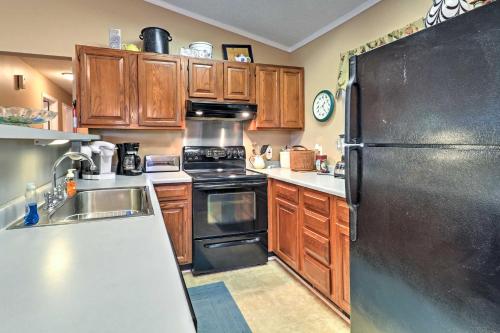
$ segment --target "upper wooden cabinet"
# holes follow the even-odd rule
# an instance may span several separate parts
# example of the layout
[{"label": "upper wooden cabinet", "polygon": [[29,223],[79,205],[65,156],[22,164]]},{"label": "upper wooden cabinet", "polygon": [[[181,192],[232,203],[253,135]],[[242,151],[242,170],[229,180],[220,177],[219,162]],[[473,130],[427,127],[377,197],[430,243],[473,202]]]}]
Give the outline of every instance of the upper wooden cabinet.
[{"label": "upper wooden cabinet", "polygon": [[181,64],[180,58],[161,55],[156,55],[142,54],[138,56],[138,87],[139,97],[138,122],[140,126],[180,127],[183,122],[182,116],[183,104]]},{"label": "upper wooden cabinet", "polygon": [[243,101],[252,102],[255,89],[253,74],[253,65],[248,63],[229,62],[204,59],[188,58],[188,94],[190,98],[207,99],[221,101]]},{"label": "upper wooden cabinet", "polygon": [[86,46],[76,46],[77,74],[77,104],[80,121],[80,126],[94,128],[125,128],[129,129],[168,128],[182,128],[184,124],[183,120],[184,102],[184,79],[182,73],[180,57],[146,53],[141,53]]},{"label": "upper wooden cabinet", "polygon": [[280,74],[279,67],[275,66],[270,66],[256,65],[256,102],[258,105],[258,109],[256,123],[256,127],[261,129],[268,128],[280,128]]},{"label": "upper wooden cabinet", "polygon": [[249,129],[294,129],[299,130],[304,128],[304,68],[234,62],[119,50],[105,48],[76,45],[76,88],[77,109],[81,127],[97,128],[150,129],[181,129],[185,127],[184,119],[186,99],[194,99],[223,102],[258,103],[257,118],[250,124]]},{"label": "upper wooden cabinet", "polygon": [[266,65],[256,65],[256,99],[258,106],[258,114],[254,127],[257,129],[304,129],[304,73],[303,68],[274,66]]},{"label": "upper wooden cabinet", "polygon": [[188,70],[189,74],[188,83],[189,96],[194,98],[215,99],[220,99],[221,95],[222,73],[220,67],[220,63],[214,60],[190,58],[188,61]]},{"label": "upper wooden cabinet", "polygon": [[280,68],[280,89],[281,123],[281,128],[300,129],[304,128],[304,73],[303,69],[293,68]]},{"label": "upper wooden cabinet", "polygon": [[223,66],[224,74],[224,99],[229,100],[236,100],[249,101],[251,98],[251,68],[249,63],[224,62]]},{"label": "upper wooden cabinet", "polygon": [[130,87],[132,78],[130,73],[131,65],[134,60],[129,54],[116,50],[85,47],[78,49],[77,57],[79,61],[79,82],[77,83],[80,105],[81,125],[86,126],[99,125],[122,126],[126,126],[130,124]]}]

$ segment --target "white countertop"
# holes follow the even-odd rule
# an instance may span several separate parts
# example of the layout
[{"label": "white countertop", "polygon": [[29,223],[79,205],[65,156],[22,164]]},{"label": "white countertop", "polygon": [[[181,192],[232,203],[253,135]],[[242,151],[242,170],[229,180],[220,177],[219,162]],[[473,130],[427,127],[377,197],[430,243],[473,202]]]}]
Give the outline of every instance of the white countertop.
[{"label": "white countertop", "polygon": [[331,175],[319,175],[315,172],[295,172],[285,168],[274,168],[270,169],[250,169],[250,170],[266,174],[270,178],[271,178],[294,184],[315,190],[326,193],[345,198],[345,183],[344,179],[336,178]]},{"label": "white countertop", "polygon": [[0,327],[2,332],[52,332],[121,332],[196,332],[194,327],[173,251],[161,215],[160,208],[152,184],[191,181],[185,173],[163,173],[133,177],[119,176],[113,181],[79,181],[79,189],[139,186],[148,186],[155,215],[122,219],[112,219],[83,223],[0,231]]}]

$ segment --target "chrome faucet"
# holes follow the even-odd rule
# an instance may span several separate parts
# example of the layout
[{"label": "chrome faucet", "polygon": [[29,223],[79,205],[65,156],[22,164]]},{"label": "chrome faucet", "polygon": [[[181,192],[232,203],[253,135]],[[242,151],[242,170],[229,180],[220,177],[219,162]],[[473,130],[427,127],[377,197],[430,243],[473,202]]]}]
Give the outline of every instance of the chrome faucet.
[{"label": "chrome faucet", "polygon": [[45,209],[50,212],[54,210],[63,203],[66,197],[66,193],[63,184],[57,185],[57,167],[67,158],[74,160],[87,160],[90,164],[90,169],[95,171],[96,166],[91,158],[90,159],[87,155],[80,152],[73,152],[69,151],[57,159],[54,163],[52,169],[52,186],[51,191],[44,194],[45,202]]}]

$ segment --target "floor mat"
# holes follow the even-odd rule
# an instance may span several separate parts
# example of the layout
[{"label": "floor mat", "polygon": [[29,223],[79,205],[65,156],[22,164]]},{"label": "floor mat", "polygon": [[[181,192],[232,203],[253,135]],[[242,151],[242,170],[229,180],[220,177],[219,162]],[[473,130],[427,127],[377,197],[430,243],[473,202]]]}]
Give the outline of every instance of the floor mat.
[{"label": "floor mat", "polygon": [[188,292],[196,315],[198,328],[198,333],[246,333],[251,331],[233,298],[223,282],[218,282],[189,288]]}]

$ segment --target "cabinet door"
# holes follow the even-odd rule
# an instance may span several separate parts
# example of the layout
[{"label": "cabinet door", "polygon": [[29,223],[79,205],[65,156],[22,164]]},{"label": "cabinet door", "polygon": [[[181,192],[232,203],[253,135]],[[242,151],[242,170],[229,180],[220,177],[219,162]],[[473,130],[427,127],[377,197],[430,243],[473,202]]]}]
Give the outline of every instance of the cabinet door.
[{"label": "cabinet door", "polygon": [[130,125],[130,68],[131,58],[136,56],[118,50],[91,48],[81,48],[79,54],[79,88],[80,104],[79,108],[81,125],[86,126],[91,125],[110,126],[108,127]]},{"label": "cabinet door", "polygon": [[281,94],[280,92],[281,116],[281,128],[303,129],[304,125],[304,73],[303,69],[295,68],[281,68],[280,72]]},{"label": "cabinet door", "polygon": [[189,201],[176,201],[174,202],[161,202],[160,205],[164,222],[170,238],[172,241],[179,264],[187,264],[192,262],[192,243],[190,209]]},{"label": "cabinet door", "polygon": [[258,109],[256,121],[256,128],[280,128],[280,69],[276,66],[264,66],[256,65],[256,101],[258,105]]},{"label": "cabinet door", "polygon": [[138,79],[139,101],[139,111],[138,118],[140,126],[149,126],[180,127],[182,124],[183,105],[182,100],[182,91],[181,68],[180,59],[176,57],[157,55],[149,55],[141,54],[138,58]]},{"label": "cabinet door", "polygon": [[276,201],[276,223],[277,231],[276,252],[280,258],[294,269],[298,269],[298,251],[299,247],[298,241],[299,212],[298,206],[277,198]]},{"label": "cabinet door", "polygon": [[251,96],[250,95],[250,87],[251,75],[250,64],[246,63],[234,63],[226,62],[222,65],[224,66],[224,99],[233,100],[240,100],[249,101]]},{"label": "cabinet door", "polygon": [[202,59],[189,59],[188,69],[189,75],[188,79],[189,83],[189,96],[195,98],[218,99],[221,97],[221,86],[223,81],[221,68],[217,61]]},{"label": "cabinet door", "polygon": [[349,212],[349,209],[344,199],[335,198],[335,223],[333,227],[332,244],[332,277],[333,283],[332,294],[332,298],[342,309],[348,313],[350,313],[350,260],[349,253],[350,249],[349,224],[348,216]]}]

